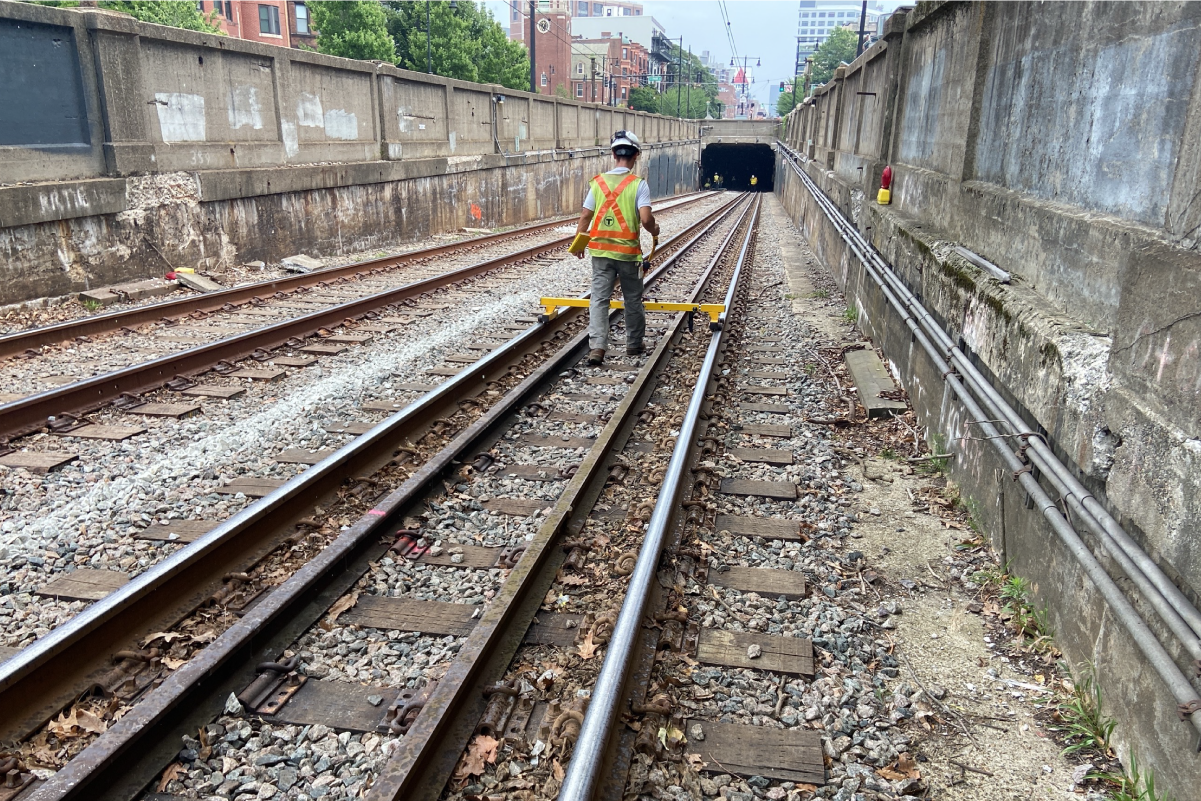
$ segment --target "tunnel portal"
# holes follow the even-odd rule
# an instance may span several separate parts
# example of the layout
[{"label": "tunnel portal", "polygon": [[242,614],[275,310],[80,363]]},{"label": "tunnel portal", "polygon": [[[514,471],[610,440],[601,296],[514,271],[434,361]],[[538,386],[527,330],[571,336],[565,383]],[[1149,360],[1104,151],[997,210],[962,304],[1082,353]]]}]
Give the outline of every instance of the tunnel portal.
[{"label": "tunnel portal", "polygon": [[[710,143],[702,152],[701,160],[702,172],[701,185],[712,184],[715,175],[721,176],[723,188],[738,191],[756,191],[771,192],[773,188],[774,153],[770,145],[765,143],[752,144]],[[750,184],[752,175],[759,179],[754,187]]]}]

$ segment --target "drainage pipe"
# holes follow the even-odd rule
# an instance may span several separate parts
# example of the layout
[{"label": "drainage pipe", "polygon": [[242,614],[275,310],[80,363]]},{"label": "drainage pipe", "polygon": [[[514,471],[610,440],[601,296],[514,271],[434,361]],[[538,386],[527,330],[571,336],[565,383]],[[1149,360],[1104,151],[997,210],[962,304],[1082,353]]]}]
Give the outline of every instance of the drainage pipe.
[{"label": "drainage pipe", "polygon": [[[1166,650],[1045,491],[1014,452],[1009,451],[1002,442],[1003,436],[995,427],[970,392],[982,390],[969,373],[966,380],[947,382],[970,416],[979,420],[984,437],[992,444],[1064,544],[1085,570],[1127,632],[1171,691],[1182,709],[1201,702],[1197,693]],[[952,374],[948,363],[922,326],[894,291],[895,283],[881,274],[883,261],[816,186],[806,173],[790,158],[790,164],[880,288],[891,305],[901,312],[913,338],[920,343],[944,378]],[[1148,586],[1148,600],[1153,602],[1157,594],[1140,571],[1134,570],[1131,578],[1141,587]],[[933,320],[907,289],[909,304],[918,307],[924,315],[923,323],[928,324]],[[1191,713],[1187,716],[1197,732],[1201,732],[1201,714]],[[994,391],[996,406],[1009,407]],[[1120,549],[1113,554],[1121,564]],[[954,354],[958,349],[951,346],[947,350]],[[1171,616],[1164,620],[1171,624]]]},{"label": "drainage pipe", "polygon": [[[589,801],[593,794],[600,771],[638,635],[641,628],[662,548],[676,503],[705,396],[721,350],[722,332],[719,327],[713,334],[681,427],[628,587],[626,596],[618,616],[598,678],[558,797],[559,801]],[[731,308],[758,218],[760,200],[755,204],[725,300],[727,315]]]}]

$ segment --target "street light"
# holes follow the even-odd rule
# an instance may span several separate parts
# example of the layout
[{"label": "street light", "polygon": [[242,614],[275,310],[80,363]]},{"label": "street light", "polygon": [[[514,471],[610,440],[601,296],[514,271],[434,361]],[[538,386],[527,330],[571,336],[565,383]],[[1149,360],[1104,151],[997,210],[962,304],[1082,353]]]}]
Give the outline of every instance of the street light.
[{"label": "street light", "polygon": [[[431,11],[430,0],[426,0],[427,24],[427,74],[432,74],[432,57],[431,34]],[[457,11],[457,0],[450,0],[449,7],[452,13]]]}]

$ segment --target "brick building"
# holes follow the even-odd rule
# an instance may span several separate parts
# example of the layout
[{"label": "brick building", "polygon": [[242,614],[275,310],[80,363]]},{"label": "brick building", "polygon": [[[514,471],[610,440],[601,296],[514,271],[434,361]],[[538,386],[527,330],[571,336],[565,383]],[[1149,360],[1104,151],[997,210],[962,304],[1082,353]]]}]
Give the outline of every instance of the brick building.
[{"label": "brick building", "polygon": [[307,4],[296,0],[198,0],[198,9],[206,15],[216,12],[215,21],[224,33],[231,37],[288,47],[298,47],[302,44],[315,48],[315,34],[312,29]]}]

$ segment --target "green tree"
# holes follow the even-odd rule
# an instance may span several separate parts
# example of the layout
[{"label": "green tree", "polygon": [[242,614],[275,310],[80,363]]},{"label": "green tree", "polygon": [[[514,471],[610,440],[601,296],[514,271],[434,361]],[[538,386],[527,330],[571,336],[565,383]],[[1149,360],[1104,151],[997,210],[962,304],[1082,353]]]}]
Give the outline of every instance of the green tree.
[{"label": "green tree", "polygon": [[779,117],[785,117],[794,107],[794,96],[797,105],[806,98],[804,90],[804,76],[795,76],[794,82],[796,93],[790,90],[782,93],[779,95],[776,106],[776,112]]},{"label": "green tree", "polygon": [[378,2],[371,0],[326,0],[328,1],[308,3],[313,27],[318,34],[317,45],[319,51],[330,55],[357,59],[395,61],[394,43],[388,32],[386,15]]},{"label": "green tree", "polygon": [[810,86],[825,84],[832,78],[835,71],[840,64],[850,62],[854,59],[857,46],[857,33],[845,27],[840,27],[835,29],[823,43],[814,51]]},{"label": "green tree", "polygon": [[628,100],[630,108],[639,111],[654,113],[659,113],[660,109],[660,96],[656,89],[651,86],[639,86],[634,88],[630,91]]},{"label": "green tree", "polygon": [[[460,0],[453,9],[447,1],[429,3],[428,42],[429,59],[433,73],[460,80],[499,84],[512,89],[528,89],[529,63],[524,45],[509,40],[505,32],[487,9],[469,0]],[[427,3],[391,1],[384,3],[388,31],[395,44],[396,63],[403,68],[423,72],[427,70]]]},{"label": "green tree", "polygon": [[[707,113],[716,118],[721,115],[721,104],[717,100],[719,89],[715,74],[702,64],[698,56],[680,50],[679,46],[673,44],[670,55],[671,61],[667,64],[668,74],[664,79],[664,91],[660,98],[660,113],[676,117],[678,104],[680,116],[688,118],[704,118]],[[684,98],[677,104],[677,86]]]},{"label": "green tree", "polygon": [[[197,4],[188,0],[105,0],[97,4],[103,8],[118,11],[128,14],[141,21],[209,33],[222,33],[215,21],[216,12],[205,15],[198,11]],[[65,0],[59,1],[49,0],[33,4],[60,7],[76,7],[80,4],[75,0]]]}]

